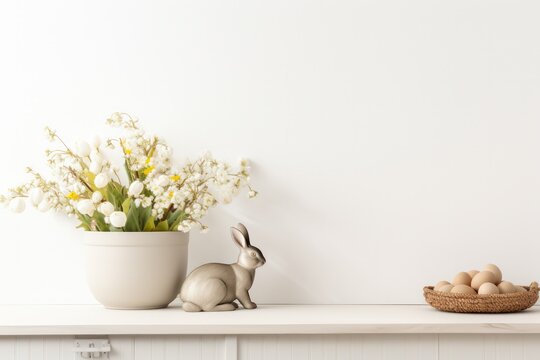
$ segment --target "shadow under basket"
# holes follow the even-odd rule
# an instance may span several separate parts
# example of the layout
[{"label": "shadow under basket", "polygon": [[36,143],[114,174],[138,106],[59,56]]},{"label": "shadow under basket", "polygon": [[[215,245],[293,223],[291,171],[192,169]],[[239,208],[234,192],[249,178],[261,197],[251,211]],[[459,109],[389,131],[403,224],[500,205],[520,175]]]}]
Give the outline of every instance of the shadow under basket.
[{"label": "shadow under basket", "polygon": [[426,302],[436,309],[447,312],[466,313],[503,313],[518,312],[529,308],[537,302],[538,298],[538,283],[534,282],[528,287],[522,286],[528,291],[505,294],[482,295],[472,294],[461,294],[435,291],[432,286],[428,286],[424,287],[424,295]]}]

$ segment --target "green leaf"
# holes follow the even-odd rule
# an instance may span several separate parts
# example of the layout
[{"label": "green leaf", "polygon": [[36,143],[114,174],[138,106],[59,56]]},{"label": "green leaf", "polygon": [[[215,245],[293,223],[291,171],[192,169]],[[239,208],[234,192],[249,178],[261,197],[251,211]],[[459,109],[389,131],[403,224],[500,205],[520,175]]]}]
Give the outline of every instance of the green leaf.
[{"label": "green leaf", "polygon": [[168,231],[169,229],[168,223],[167,220],[162,220],[164,221],[159,222],[157,226],[155,227],[155,231]]},{"label": "green leaf", "polygon": [[169,215],[167,220],[170,227],[180,216],[181,214],[182,216],[182,209],[179,208],[173,212]]},{"label": "green leaf", "polygon": [[76,227],[78,228],[82,228],[87,231],[90,231],[91,229],[91,222],[90,218],[86,215],[83,215],[79,213],[77,213],[78,218],[80,222],[80,224]]},{"label": "green leaf", "polygon": [[125,231],[136,232],[144,231],[144,229],[148,222],[151,217],[152,211],[151,207],[142,208],[144,207],[137,207],[134,202],[130,202],[129,208],[126,215],[127,217],[127,221],[125,227],[124,226]]},{"label": "green leaf", "polygon": [[180,223],[186,219],[188,217],[186,213],[185,212],[181,212],[180,216],[178,216],[176,220],[171,224],[170,224],[169,228],[174,230],[178,230],[177,229]]},{"label": "green leaf", "polygon": [[94,180],[96,175],[91,172],[87,170],[84,171],[84,175],[86,178],[88,183],[93,190],[96,190],[97,188],[94,183]]},{"label": "green leaf", "polygon": [[147,232],[148,231],[154,231],[155,229],[154,217],[152,216],[150,216],[146,222],[145,226],[144,227],[143,231]]},{"label": "green leaf", "polygon": [[130,199],[129,197],[125,199],[122,204],[122,208],[123,212],[127,215],[130,208],[131,202],[131,197]]},{"label": "green leaf", "polygon": [[120,209],[126,197],[124,194],[124,190],[122,186],[119,184],[111,181],[107,186],[106,189],[107,190],[106,195],[107,200],[113,204],[115,208],[116,209]]},{"label": "green leaf", "polygon": [[124,168],[126,173],[128,177],[129,183],[132,183],[134,179],[133,180],[133,175],[130,169],[129,168],[127,160],[125,160],[124,163]]},{"label": "green leaf", "polygon": [[105,221],[105,216],[102,214],[96,211],[94,214],[93,218],[94,218],[96,226],[98,231],[109,231],[109,226]]},{"label": "green leaf", "polygon": [[134,203],[132,203],[126,215],[127,215],[127,221],[124,227],[125,231],[132,232],[140,232],[141,228],[139,220],[139,211],[140,211],[138,207],[136,207]]}]

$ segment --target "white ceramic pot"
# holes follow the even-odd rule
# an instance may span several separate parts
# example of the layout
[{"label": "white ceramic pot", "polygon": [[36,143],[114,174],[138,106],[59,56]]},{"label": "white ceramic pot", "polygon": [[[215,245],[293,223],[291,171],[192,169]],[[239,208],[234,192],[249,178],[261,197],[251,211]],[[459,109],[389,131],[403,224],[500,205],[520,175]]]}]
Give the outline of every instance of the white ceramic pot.
[{"label": "white ceramic pot", "polygon": [[99,302],[109,309],[144,309],[163,308],[175,299],[186,276],[189,235],[181,232],[96,232],[86,231],[85,236],[85,248],[87,277],[91,292]]}]

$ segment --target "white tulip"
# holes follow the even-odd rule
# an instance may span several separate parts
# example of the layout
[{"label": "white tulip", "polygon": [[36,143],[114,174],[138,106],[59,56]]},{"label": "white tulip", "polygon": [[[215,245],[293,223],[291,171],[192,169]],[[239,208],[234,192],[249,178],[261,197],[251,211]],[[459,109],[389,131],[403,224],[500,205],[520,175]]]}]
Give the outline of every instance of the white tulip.
[{"label": "white tulip", "polygon": [[9,209],[14,212],[16,213],[20,213],[24,211],[26,207],[26,203],[25,203],[24,199],[20,198],[21,197],[16,197],[11,200],[9,204]]},{"label": "white tulip", "polygon": [[102,142],[100,137],[96,135],[92,140],[92,146],[97,149],[100,147]]},{"label": "white tulip", "polygon": [[44,196],[43,191],[39,188],[32,188],[29,195],[30,197],[30,199],[33,205],[36,206],[42,201]]},{"label": "white tulip", "polygon": [[94,174],[99,174],[102,168],[102,164],[100,162],[96,162],[92,161],[89,166],[89,170]]},{"label": "white tulip", "polygon": [[90,146],[87,142],[83,141],[80,141],[76,143],[76,153],[81,157],[85,157],[89,156],[91,150]]},{"label": "white tulip", "polygon": [[119,228],[124,227],[127,221],[127,217],[126,214],[120,211],[115,211],[110,215],[109,220],[111,224],[115,227]]},{"label": "white tulip", "polygon": [[92,216],[95,210],[95,206],[93,202],[91,200],[87,199],[82,199],[84,200],[80,200],[77,204],[77,209],[81,214],[86,215]]},{"label": "white tulip", "polygon": [[98,203],[102,201],[103,200],[103,196],[101,192],[97,191],[93,193],[91,198],[94,203]]},{"label": "white tulip", "polygon": [[47,212],[50,208],[51,206],[49,202],[50,201],[44,200],[39,203],[38,210],[41,212]]},{"label": "white tulip", "polygon": [[89,155],[91,161],[94,162],[101,164],[103,161],[103,157],[101,153],[98,151],[94,150],[90,153],[90,157]]},{"label": "white tulip", "polygon": [[169,184],[169,177],[165,175],[160,175],[157,182],[159,186],[165,187],[166,186]]},{"label": "white tulip", "polygon": [[103,188],[107,186],[107,185],[110,181],[110,176],[105,173],[101,173],[97,175],[94,180],[94,184],[99,188]]},{"label": "white tulip", "polygon": [[132,182],[128,190],[128,196],[136,196],[140,195],[144,188],[144,186],[142,182],[135,180],[137,181]]},{"label": "white tulip", "polygon": [[107,201],[102,203],[98,206],[98,211],[104,215],[106,216],[110,216],[114,211],[115,210],[113,204]]}]

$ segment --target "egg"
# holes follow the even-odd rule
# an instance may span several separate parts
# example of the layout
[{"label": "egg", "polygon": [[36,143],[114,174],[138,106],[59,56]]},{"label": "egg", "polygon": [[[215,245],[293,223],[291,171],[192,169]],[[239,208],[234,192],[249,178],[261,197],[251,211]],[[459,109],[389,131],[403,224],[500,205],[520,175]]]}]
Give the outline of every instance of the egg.
[{"label": "egg", "polygon": [[473,278],[471,283],[471,287],[476,290],[478,290],[482,284],[487,283],[495,283],[496,281],[496,277],[494,273],[490,271],[482,271],[477,274]]},{"label": "egg", "polygon": [[454,286],[455,285],[449,284],[445,285],[444,285],[440,287],[438,291],[443,292],[450,293]]},{"label": "egg", "polygon": [[470,275],[471,279],[474,278],[475,275],[479,273],[479,271],[477,270],[470,270],[466,272]]},{"label": "egg", "polygon": [[516,288],[511,282],[507,281],[503,281],[498,285],[499,291],[502,294],[506,294],[513,293],[517,292]]},{"label": "egg", "polygon": [[527,292],[527,291],[524,287],[520,286],[515,286],[516,291],[519,292]]},{"label": "egg", "polygon": [[486,271],[490,271],[494,274],[496,278],[494,284],[497,285],[502,281],[502,273],[500,269],[496,265],[492,264],[489,264],[484,267],[485,272]]},{"label": "egg", "polygon": [[434,290],[437,291],[443,286],[451,284],[447,281],[440,281],[434,286]]},{"label": "egg", "polygon": [[461,284],[460,284],[453,287],[450,292],[452,293],[463,294],[476,294],[476,291],[471,287],[467,285]]},{"label": "egg", "polygon": [[479,287],[478,292],[479,295],[484,295],[499,294],[499,289],[496,284],[491,283],[488,282],[484,283]]},{"label": "egg", "polygon": [[471,277],[468,273],[464,272],[459,272],[454,278],[452,282],[453,285],[467,285],[467,286],[471,285]]}]

